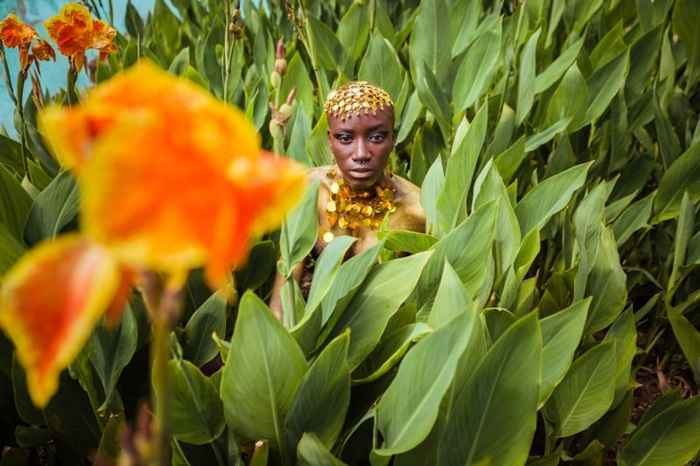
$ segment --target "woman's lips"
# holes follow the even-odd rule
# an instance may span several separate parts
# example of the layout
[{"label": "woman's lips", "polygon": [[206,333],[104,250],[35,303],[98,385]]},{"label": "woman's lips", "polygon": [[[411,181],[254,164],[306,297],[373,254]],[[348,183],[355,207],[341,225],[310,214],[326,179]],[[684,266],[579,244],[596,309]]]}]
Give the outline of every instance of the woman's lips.
[{"label": "woman's lips", "polygon": [[367,168],[358,168],[356,169],[352,169],[351,168],[350,173],[353,177],[354,178],[359,179],[363,179],[368,178],[372,176],[374,172],[374,170]]}]

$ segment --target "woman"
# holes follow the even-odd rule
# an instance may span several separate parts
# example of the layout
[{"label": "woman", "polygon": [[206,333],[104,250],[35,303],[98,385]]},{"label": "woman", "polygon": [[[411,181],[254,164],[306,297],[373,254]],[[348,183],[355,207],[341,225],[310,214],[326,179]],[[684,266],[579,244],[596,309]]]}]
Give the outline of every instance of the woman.
[{"label": "woman", "polygon": [[[388,171],[387,162],[395,143],[394,121],[395,117],[393,104],[389,95],[385,90],[363,81],[354,81],[345,84],[330,93],[324,106],[328,121],[328,141],[335,160],[335,165],[318,167],[311,170],[311,176],[320,180],[318,199],[319,236],[311,256],[317,257],[326,245],[339,235],[346,235],[358,238],[351,250],[352,255],[359,254],[377,243],[377,230],[388,213],[388,228],[425,232],[425,215],[419,201],[420,189],[409,181]],[[312,272],[309,266],[312,259],[308,258],[294,269],[292,277],[301,283],[303,291],[307,292]],[[285,279],[278,274],[273,291],[270,305],[277,318],[282,318],[280,292]]]}]

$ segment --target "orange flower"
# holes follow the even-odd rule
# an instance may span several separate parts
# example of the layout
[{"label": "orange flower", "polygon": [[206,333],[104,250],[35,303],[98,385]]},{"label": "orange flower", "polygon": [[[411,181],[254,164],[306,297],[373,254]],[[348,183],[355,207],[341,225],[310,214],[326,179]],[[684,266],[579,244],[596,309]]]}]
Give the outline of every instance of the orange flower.
[{"label": "orange flower", "polygon": [[231,269],[244,259],[251,236],[278,226],[303,191],[305,175],[301,167],[291,160],[261,151],[255,130],[241,112],[218,101],[190,81],[172,76],[146,62],[142,62],[93,89],[79,105],[71,108],[49,107],[39,114],[39,124],[47,141],[62,163],[70,164],[78,176],[81,194],[81,218],[84,236],[69,236],[40,246],[26,255],[6,276],[0,296],[0,322],[17,347],[18,357],[27,370],[30,392],[35,403],[42,406],[56,389],[59,372],[68,365],[101,315],[107,311],[110,322],[117,319],[133,279],[133,270],[147,269],[168,273],[172,282],[179,282],[191,268],[205,266],[208,282],[217,287],[224,284]]},{"label": "orange flower", "polygon": [[187,80],[176,78],[143,61],[90,93],[80,106],[71,109],[53,108],[43,113],[39,121],[47,140],[63,163],[75,168],[80,175],[82,219],[85,232],[97,241],[108,246],[125,262],[177,275],[199,265],[206,265],[209,280],[214,285],[222,284],[227,271],[243,259],[251,233],[279,225],[287,208],[296,201],[302,190],[303,171],[289,160],[261,152],[256,132],[240,112],[218,101]]},{"label": "orange flower", "polygon": [[119,285],[119,278],[117,265],[107,250],[76,235],[69,235],[55,241],[43,243],[25,255],[4,278],[0,294],[0,324],[14,341],[18,358],[26,370],[29,393],[37,406],[44,406],[57,388],[59,374],[75,357],[89,336],[93,327],[111,301]]},{"label": "orange flower", "polygon": [[99,51],[100,60],[104,60],[110,54],[116,51],[116,47],[113,42],[116,36],[116,30],[105,22],[96,19],[93,23],[93,32],[91,45],[90,47]]},{"label": "orange flower", "polygon": [[55,52],[49,43],[45,40],[39,39],[33,44],[32,49],[32,54],[35,59],[46,61],[51,60],[55,60]]},{"label": "orange flower", "polygon": [[50,36],[56,43],[61,53],[69,58],[73,66],[78,70],[81,68],[85,60],[85,51],[91,46],[93,38],[93,21],[89,11],[84,5],[73,3],[68,3],[62,7],[59,14],[45,21],[45,26]]},{"label": "orange flower", "polygon": [[28,47],[37,35],[36,31],[30,26],[24,23],[14,14],[9,14],[4,20],[0,21],[0,40],[5,47],[12,48],[17,48]]}]

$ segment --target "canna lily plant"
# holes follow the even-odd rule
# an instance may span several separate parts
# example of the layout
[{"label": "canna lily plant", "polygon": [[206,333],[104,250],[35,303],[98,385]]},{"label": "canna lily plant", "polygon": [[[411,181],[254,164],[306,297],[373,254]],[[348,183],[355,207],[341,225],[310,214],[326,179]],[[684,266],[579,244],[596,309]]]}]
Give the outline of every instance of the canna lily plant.
[{"label": "canna lily plant", "polygon": [[[118,320],[130,288],[139,282],[143,271],[157,272],[164,278],[166,291],[154,301],[167,302],[180,287],[190,269],[204,266],[208,282],[213,288],[224,285],[230,270],[244,260],[251,237],[278,226],[287,210],[293,206],[304,188],[304,171],[294,161],[261,151],[257,132],[239,111],[217,100],[192,83],[170,75],[145,60],[91,90],[80,104],[71,108],[56,106],[46,108],[38,117],[41,130],[60,163],[76,175],[81,192],[81,232],[43,242],[24,256],[6,275],[0,293],[0,325],[15,343],[18,360],[25,367],[30,395],[36,405],[43,408],[57,389],[59,373],[71,363],[102,316],[113,323]],[[154,327],[154,378],[163,374],[158,365],[167,363],[169,324],[173,317],[158,311],[157,304],[149,310]]]}]

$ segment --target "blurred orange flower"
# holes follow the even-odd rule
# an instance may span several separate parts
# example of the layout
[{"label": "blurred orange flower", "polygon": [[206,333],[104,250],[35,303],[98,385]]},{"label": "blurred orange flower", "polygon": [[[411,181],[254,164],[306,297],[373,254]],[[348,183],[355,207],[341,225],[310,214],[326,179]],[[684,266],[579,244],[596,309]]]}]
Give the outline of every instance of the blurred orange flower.
[{"label": "blurred orange flower", "polygon": [[110,53],[114,52],[116,48],[113,41],[116,36],[116,30],[102,21],[93,19],[87,7],[77,3],[68,3],[62,7],[59,14],[46,20],[44,24],[50,36],[57,44],[61,53],[69,58],[72,65],[76,70],[80,70],[85,62],[85,52],[91,48],[100,51],[100,59],[104,59]]},{"label": "blurred orange flower", "polygon": [[217,286],[223,283],[227,271],[243,260],[251,233],[279,225],[285,212],[298,198],[303,188],[304,171],[288,159],[262,152],[255,129],[240,112],[220,102],[187,80],[177,78],[146,62],[141,63],[93,90],[77,108],[49,108],[40,117],[41,128],[59,160],[79,173],[82,198],[82,215],[84,231],[98,242],[108,246],[126,263],[175,274],[206,264],[210,284]]},{"label": "blurred orange flower", "polygon": [[[85,340],[87,332],[114,299],[122,302],[133,280],[132,270],[148,269],[169,274],[171,284],[180,282],[191,268],[204,266],[209,283],[215,287],[224,285],[231,269],[243,261],[252,235],[277,227],[304,190],[305,171],[293,161],[262,151],[255,130],[241,112],[217,100],[189,81],[172,76],[147,62],[142,62],[91,90],[78,106],[67,108],[52,106],[39,113],[39,125],[48,143],[61,162],[76,172],[80,188],[83,236],[50,242],[30,252],[8,273],[0,298],[0,323],[14,340],[27,371],[33,398],[38,405],[45,402],[55,389],[59,372],[65,368]],[[54,321],[61,322],[61,331],[55,336],[46,334]],[[109,321],[117,320],[120,309],[119,303],[109,311]]]},{"label": "blurred orange flower", "polygon": [[36,59],[46,61],[51,60],[55,60],[55,51],[47,41],[40,39],[34,42],[34,44],[32,47],[32,54]]},{"label": "blurred orange flower", "polygon": [[28,47],[37,35],[36,31],[30,26],[24,23],[14,14],[10,14],[0,22],[0,40],[5,47],[14,48]]}]

